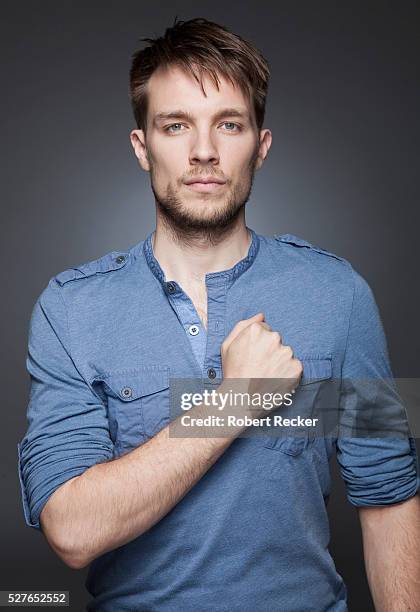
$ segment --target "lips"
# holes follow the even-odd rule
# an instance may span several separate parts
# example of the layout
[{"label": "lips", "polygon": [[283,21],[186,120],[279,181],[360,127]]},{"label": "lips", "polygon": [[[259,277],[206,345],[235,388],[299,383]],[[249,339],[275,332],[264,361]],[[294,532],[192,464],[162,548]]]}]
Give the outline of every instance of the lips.
[{"label": "lips", "polygon": [[192,178],[185,181],[185,184],[189,185],[194,184],[223,184],[226,182],[216,177],[206,177],[204,178]]},{"label": "lips", "polygon": [[188,189],[194,191],[202,193],[209,193],[216,192],[223,189],[225,183],[215,182],[199,182],[195,181],[197,182],[192,182],[186,185]]}]

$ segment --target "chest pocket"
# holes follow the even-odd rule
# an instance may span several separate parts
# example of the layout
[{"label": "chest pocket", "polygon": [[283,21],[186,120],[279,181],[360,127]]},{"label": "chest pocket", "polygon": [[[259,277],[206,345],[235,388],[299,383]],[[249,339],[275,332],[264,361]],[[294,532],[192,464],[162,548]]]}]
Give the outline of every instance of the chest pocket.
[{"label": "chest pocket", "polygon": [[120,455],[136,447],[145,442],[169,423],[169,380],[170,370],[169,366],[152,364],[135,369],[109,372],[103,380],[103,389],[107,399],[109,424],[111,437],[114,442],[116,454]]},{"label": "chest pocket", "polygon": [[302,452],[321,430],[322,426],[320,422],[322,415],[322,392],[332,377],[332,364],[331,357],[311,356],[300,357],[303,367],[303,374],[299,385],[293,397],[292,404],[288,407],[282,406],[271,413],[272,416],[277,415],[287,419],[311,419],[319,418],[313,426],[305,423],[286,426],[272,425],[270,435],[263,438],[263,446],[293,456],[299,456]]}]

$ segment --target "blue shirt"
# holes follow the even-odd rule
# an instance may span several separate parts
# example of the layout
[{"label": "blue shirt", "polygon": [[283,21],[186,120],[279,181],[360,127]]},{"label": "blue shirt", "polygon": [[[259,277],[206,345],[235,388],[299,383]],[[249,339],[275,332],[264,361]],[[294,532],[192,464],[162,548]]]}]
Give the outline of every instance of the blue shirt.
[{"label": "blue shirt", "polygon": [[[215,382],[223,378],[220,345],[238,321],[263,311],[270,328],[278,331],[303,364],[302,386],[316,391],[301,395],[297,405],[311,412],[318,385],[331,378],[392,378],[382,324],[372,292],[364,279],[344,259],[290,235],[263,236],[248,228],[252,239],[247,256],[228,270],[205,274],[208,299],[208,329],[204,328],[191,300],[178,283],[166,278],[152,250],[152,234],[124,252],[114,252],[53,276],[37,300],[31,318],[27,362],[31,383],[28,411],[28,429],[18,448],[23,507],[27,524],[38,529],[40,513],[47,500],[60,485],[95,464],[119,456],[144,443],[170,421],[169,396],[170,378],[192,378]],[[146,533],[92,562],[86,586],[93,596],[88,609],[104,611],[137,610],[224,612],[346,610],[346,589],[329,553],[329,529],[326,506],[330,491],[329,459],[335,450],[350,502],[356,506],[376,506],[397,503],[414,495],[418,487],[416,452],[412,437],[315,436],[309,426],[297,436],[238,437],[176,507]]]}]

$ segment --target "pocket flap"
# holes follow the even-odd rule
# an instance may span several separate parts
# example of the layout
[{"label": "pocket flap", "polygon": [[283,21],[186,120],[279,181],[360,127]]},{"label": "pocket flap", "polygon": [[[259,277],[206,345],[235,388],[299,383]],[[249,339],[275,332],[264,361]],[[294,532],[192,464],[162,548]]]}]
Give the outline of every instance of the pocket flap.
[{"label": "pocket flap", "polygon": [[169,387],[169,366],[155,366],[151,365],[142,367],[134,370],[123,370],[110,373],[103,380],[104,384],[108,386],[115,395],[124,401],[131,401],[147,395],[155,393]]},{"label": "pocket flap", "polygon": [[303,367],[303,372],[300,385],[305,385],[332,378],[332,362],[331,357],[314,357],[306,356],[301,358],[300,357]]}]

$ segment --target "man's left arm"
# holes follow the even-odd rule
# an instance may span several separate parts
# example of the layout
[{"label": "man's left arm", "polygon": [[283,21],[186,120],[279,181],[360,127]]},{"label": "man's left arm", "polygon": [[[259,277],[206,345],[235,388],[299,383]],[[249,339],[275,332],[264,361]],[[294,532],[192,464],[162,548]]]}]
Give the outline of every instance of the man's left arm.
[{"label": "man's left arm", "polygon": [[371,592],[377,612],[417,612],[420,608],[420,498],[418,494],[413,497],[400,503],[381,507],[359,507],[358,512],[362,530],[364,555],[366,571]]},{"label": "man's left arm", "polygon": [[420,610],[420,513],[418,464],[414,438],[411,436],[404,407],[393,377],[385,335],[379,311],[372,292],[366,281],[352,269],[354,284],[353,300],[342,369],[342,390],[340,400],[339,434],[336,440],[337,458],[346,487],[348,500],[358,509],[362,530],[366,570],[373,599],[378,612],[407,612]]}]

